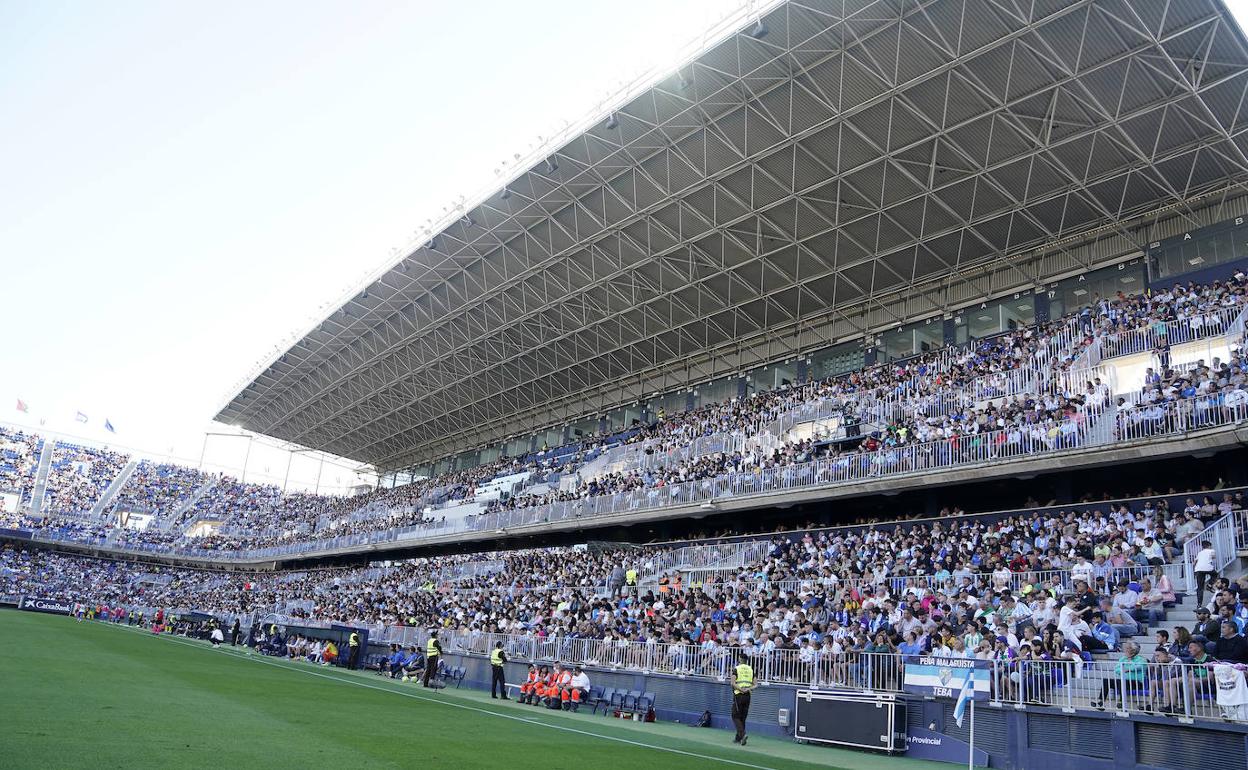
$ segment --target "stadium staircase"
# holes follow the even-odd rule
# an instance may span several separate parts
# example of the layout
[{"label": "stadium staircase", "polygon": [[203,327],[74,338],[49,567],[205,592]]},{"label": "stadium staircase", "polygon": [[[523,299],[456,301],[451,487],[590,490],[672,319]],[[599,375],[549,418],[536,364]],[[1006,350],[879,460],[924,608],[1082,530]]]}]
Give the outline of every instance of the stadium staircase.
[{"label": "stadium staircase", "polygon": [[638,576],[639,590],[657,589],[662,578],[679,573],[686,585],[702,582],[712,576],[734,576],[747,565],[764,558],[771,549],[771,541],[763,540],[742,542],[688,546],[661,553],[649,560],[646,571]]},{"label": "stadium staircase", "polygon": [[479,577],[485,577],[502,572],[507,564],[501,560],[489,560],[491,561],[471,562],[442,570],[437,573],[437,582],[443,582],[456,583],[473,580]]},{"label": "stadium staircase", "polygon": [[31,509],[32,515],[38,517],[42,515],[42,508],[47,489],[48,479],[56,441],[48,439],[43,442],[43,446],[38,465],[32,497]]},{"label": "stadium staircase", "polygon": [[[193,507],[210,491],[215,487],[217,480],[210,477],[196,489],[194,493],[181,503],[168,515],[159,522],[159,529],[166,532],[172,531]],[[183,530],[192,525],[194,521],[187,523]]]},{"label": "stadium staircase", "polygon": [[721,558],[703,566],[691,565],[681,571],[685,586],[700,586],[709,579],[734,579],[747,566],[763,560],[772,551],[772,543],[768,540],[756,540],[743,543],[734,543],[732,551]]},{"label": "stadium staircase", "polygon": [[[1190,629],[1196,624],[1196,601],[1194,592],[1184,593],[1176,592],[1176,603],[1166,608],[1164,619],[1156,624],[1147,626],[1145,633],[1123,638],[1124,642],[1129,640],[1139,645],[1141,657],[1151,661],[1157,646],[1156,635],[1157,630],[1167,630],[1171,641],[1175,640],[1178,627]],[[1086,707],[1101,695],[1103,689],[1102,680],[1115,678],[1111,668],[1106,666],[1100,666],[1093,670],[1087,670],[1068,684],[1072,706]],[[1222,572],[1222,576],[1235,579],[1246,572],[1242,556]],[[1121,651],[1094,656],[1098,659],[1114,661],[1122,657]],[[1113,710],[1113,706],[1106,706],[1106,710]],[[1211,595],[1206,591],[1206,602]]]},{"label": "stadium staircase", "polygon": [[114,480],[110,483],[92,508],[90,514],[92,519],[100,520],[104,518],[111,509],[113,502],[138,467],[139,462],[138,458],[131,458]]}]

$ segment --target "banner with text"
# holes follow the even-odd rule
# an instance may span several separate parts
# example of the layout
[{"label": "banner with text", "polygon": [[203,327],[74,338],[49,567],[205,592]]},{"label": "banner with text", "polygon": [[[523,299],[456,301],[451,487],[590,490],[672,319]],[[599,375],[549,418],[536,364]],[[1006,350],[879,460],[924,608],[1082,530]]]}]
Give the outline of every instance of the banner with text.
[{"label": "banner with text", "polygon": [[44,597],[23,596],[19,602],[19,609],[30,611],[69,615],[73,613],[73,602],[67,599],[60,598]]},{"label": "banner with text", "polygon": [[991,661],[968,658],[950,658],[930,656],[907,656],[903,659],[904,665],[903,691],[907,693],[939,698],[957,698],[969,673],[973,678],[974,700],[986,700],[990,697],[991,685]]}]

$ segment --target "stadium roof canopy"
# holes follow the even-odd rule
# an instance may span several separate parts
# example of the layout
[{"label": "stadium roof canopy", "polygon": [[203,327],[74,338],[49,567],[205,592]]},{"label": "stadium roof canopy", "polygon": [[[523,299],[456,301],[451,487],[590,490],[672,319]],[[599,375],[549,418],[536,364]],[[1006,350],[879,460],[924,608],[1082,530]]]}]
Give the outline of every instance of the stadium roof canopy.
[{"label": "stadium roof canopy", "polygon": [[782,3],[754,22],[728,36],[518,176],[410,254],[282,354],[224,407],[218,420],[392,470],[813,350],[1041,281],[1081,265],[1052,245],[1093,232],[1134,241],[1122,222],[1167,207],[1185,217],[1200,197],[1238,195],[1248,174],[1248,48],[1236,23],[1217,0],[807,0]]}]

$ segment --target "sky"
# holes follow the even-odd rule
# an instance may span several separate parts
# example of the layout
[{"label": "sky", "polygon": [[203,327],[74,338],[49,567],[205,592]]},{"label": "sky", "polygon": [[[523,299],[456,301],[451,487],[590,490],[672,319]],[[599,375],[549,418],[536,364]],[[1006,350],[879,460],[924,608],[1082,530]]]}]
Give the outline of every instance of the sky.
[{"label": "sky", "polygon": [[209,436],[211,417],[260,361],[321,318],[450,202],[492,184],[501,159],[527,153],[568,120],[575,122],[649,65],[675,64],[674,53],[743,0],[633,0],[628,4],[566,0],[458,3],[278,0],[191,3],[0,0],[0,294],[5,322],[0,363],[0,420],[191,463],[238,474],[246,457],[249,479],[277,482],[334,491],[357,480],[349,470],[236,437]]}]

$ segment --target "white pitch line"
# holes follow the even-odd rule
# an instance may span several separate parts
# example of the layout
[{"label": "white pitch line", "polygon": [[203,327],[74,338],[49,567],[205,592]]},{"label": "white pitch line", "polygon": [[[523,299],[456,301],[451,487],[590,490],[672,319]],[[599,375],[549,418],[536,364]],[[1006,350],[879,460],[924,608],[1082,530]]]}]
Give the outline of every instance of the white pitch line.
[{"label": "white pitch line", "polygon": [[[407,692],[331,675],[318,671],[281,663],[262,656],[245,655],[231,649],[219,648],[234,657],[275,666],[284,670],[299,672],[337,682],[449,706],[533,725],[564,731],[654,750],[661,751],[758,770],[776,770],[769,767],[711,755],[651,744],[550,723],[530,718],[507,714],[411,692]],[[162,634],[158,637],[210,652],[212,647],[205,647],[193,641]],[[142,629],[129,626],[119,626],[124,629],[132,629],[143,633]],[[117,624],[106,623],[107,627]]]}]

